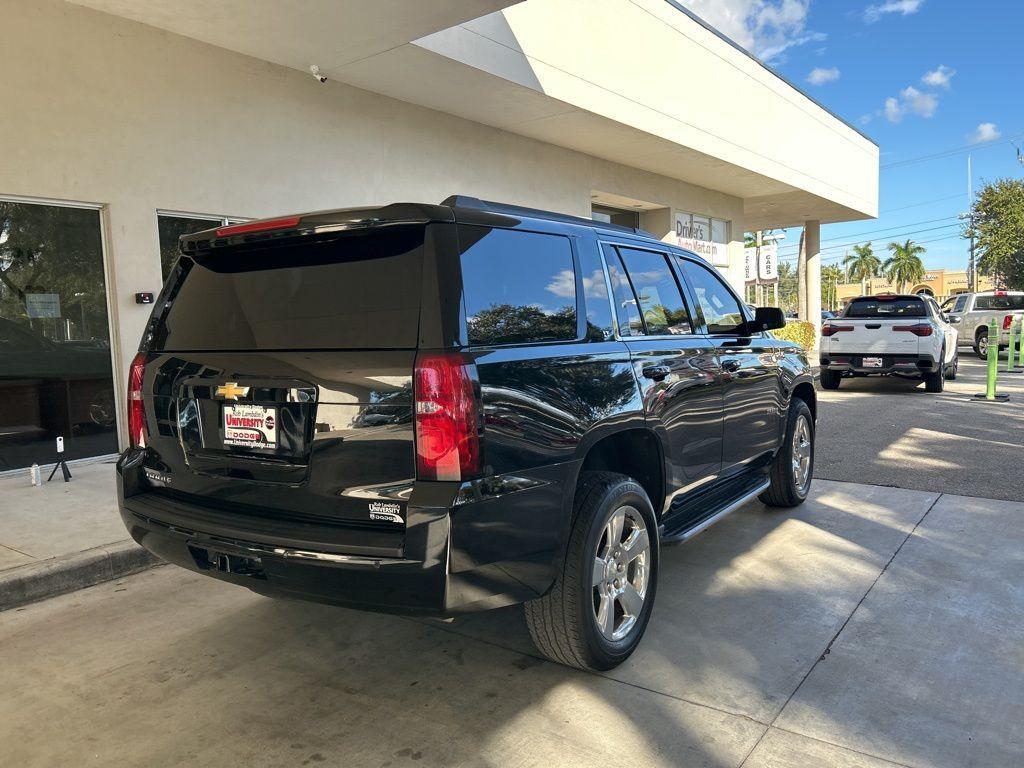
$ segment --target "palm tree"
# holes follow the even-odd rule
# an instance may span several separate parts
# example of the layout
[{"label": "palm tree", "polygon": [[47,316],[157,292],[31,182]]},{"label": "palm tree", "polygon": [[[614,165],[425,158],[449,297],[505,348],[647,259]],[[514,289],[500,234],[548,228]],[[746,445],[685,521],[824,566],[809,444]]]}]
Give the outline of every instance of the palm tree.
[{"label": "palm tree", "polygon": [[927,251],[923,246],[916,244],[910,239],[901,244],[893,242],[888,245],[888,249],[893,255],[883,264],[883,269],[888,280],[898,287],[899,292],[902,293],[906,284],[919,282],[923,279],[925,272],[920,256]]},{"label": "palm tree", "polygon": [[873,254],[871,243],[860,245],[854,245],[852,254],[848,254],[843,261],[843,265],[848,271],[851,279],[860,280],[862,285],[862,295],[867,295],[867,282],[870,278],[878,276],[882,267],[882,261]]}]

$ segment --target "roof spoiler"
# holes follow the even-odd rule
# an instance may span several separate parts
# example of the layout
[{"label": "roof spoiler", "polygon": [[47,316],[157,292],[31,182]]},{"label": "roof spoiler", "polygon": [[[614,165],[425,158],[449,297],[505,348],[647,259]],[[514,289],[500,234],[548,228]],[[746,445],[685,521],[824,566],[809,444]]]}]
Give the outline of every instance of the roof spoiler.
[{"label": "roof spoiler", "polygon": [[477,210],[502,215],[528,217],[598,228],[643,236],[656,239],[654,235],[638,227],[629,227],[608,223],[595,221],[591,219],[526,207],[489,201],[485,201],[475,197],[463,195],[451,195],[441,202],[440,205],[453,208],[461,208]]}]

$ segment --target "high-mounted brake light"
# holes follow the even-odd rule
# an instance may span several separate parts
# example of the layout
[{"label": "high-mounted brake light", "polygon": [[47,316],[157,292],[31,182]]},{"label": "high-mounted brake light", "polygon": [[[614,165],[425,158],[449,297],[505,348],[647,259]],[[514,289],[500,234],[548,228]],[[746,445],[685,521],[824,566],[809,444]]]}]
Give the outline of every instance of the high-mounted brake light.
[{"label": "high-mounted brake light", "polygon": [[128,403],[128,429],[131,448],[146,448],[148,433],[143,396],[143,385],[146,363],[146,355],[140,352],[136,355],[131,364],[129,374],[127,399]]},{"label": "high-mounted brake light", "polygon": [[832,323],[825,323],[821,329],[822,336],[829,337],[840,332],[850,332],[854,331],[854,325],[843,325]]},{"label": "high-mounted brake light", "polygon": [[918,323],[910,325],[900,325],[892,326],[892,330],[898,332],[908,332],[920,337],[924,337],[931,336],[933,332],[933,327],[927,323]]},{"label": "high-mounted brake light", "polygon": [[471,368],[460,353],[419,354],[415,363],[414,386],[415,410],[415,430],[417,477],[421,480],[458,481],[472,478],[480,474],[481,463],[477,400]]},{"label": "high-mounted brake light", "polygon": [[216,230],[216,237],[224,237],[296,227],[301,219],[300,215],[275,219],[258,221],[221,227]]},{"label": "high-mounted brake light", "polygon": [[996,290],[998,291],[994,291],[994,296],[1006,296],[1007,294],[1008,293],[1004,290]]}]

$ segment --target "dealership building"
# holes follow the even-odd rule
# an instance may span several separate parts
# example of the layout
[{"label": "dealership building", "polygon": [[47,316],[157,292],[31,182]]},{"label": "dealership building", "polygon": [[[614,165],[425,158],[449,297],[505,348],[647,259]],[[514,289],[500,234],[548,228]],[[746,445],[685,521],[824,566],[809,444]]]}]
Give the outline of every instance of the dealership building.
[{"label": "dealership building", "polygon": [[819,307],[819,225],[872,217],[877,215],[878,148],[872,141],[672,0],[411,0],[284,3],[277,0],[179,0],[168,4],[139,0],[0,0],[4,37],[0,60],[4,77],[0,172],[0,471],[53,461],[54,437],[64,436],[69,458],[112,454],[123,444],[124,382],[149,312],[145,295],[159,292],[181,234],[210,226],[285,213],[410,201],[435,203],[457,193],[634,226],[696,251],[719,269],[739,291],[745,286],[744,232],[769,228],[806,226],[808,306]]}]

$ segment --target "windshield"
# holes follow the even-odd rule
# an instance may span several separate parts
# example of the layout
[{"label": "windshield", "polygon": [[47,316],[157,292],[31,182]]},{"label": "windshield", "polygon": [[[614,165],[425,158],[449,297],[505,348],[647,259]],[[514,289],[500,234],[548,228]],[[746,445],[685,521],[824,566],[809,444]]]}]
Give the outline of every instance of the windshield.
[{"label": "windshield", "polygon": [[391,227],[357,235],[346,235],[327,241],[280,245],[259,249],[238,249],[207,255],[198,262],[182,257],[172,271],[161,299],[165,308],[152,322],[152,349],[159,351],[341,349],[389,349],[414,348],[417,344],[424,227]]},{"label": "windshield", "polygon": [[853,299],[842,316],[849,318],[898,317],[925,317],[927,313],[925,302],[919,298],[913,297],[886,299],[880,299],[871,297]]}]

